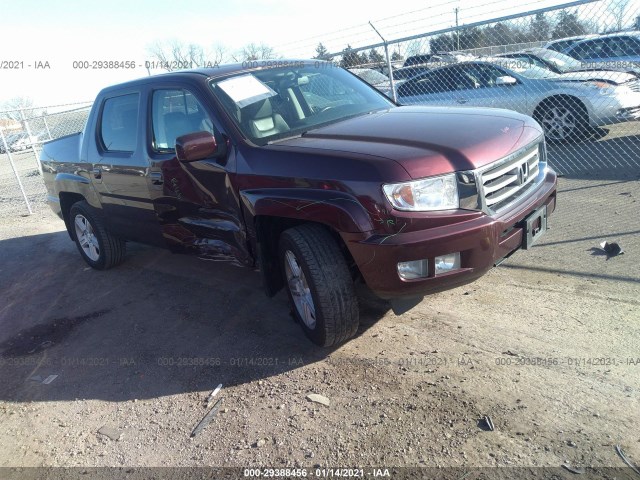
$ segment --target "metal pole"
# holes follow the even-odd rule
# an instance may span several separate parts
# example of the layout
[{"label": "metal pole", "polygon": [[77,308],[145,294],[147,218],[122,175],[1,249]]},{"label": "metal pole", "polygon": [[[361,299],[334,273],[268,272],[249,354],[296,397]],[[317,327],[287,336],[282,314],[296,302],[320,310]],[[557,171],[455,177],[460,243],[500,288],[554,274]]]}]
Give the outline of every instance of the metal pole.
[{"label": "metal pole", "polygon": [[32,152],[36,161],[37,167],[41,177],[43,174],[42,168],[39,161],[35,143],[32,142],[32,136],[29,124],[24,114],[22,106],[19,111],[20,111],[21,118],[28,137],[29,144],[31,147]]},{"label": "metal pole", "polygon": [[457,6],[454,10],[455,12],[456,33],[456,37],[457,45],[456,50],[459,51],[460,49],[459,31],[458,27],[459,27],[458,19],[458,15],[459,9]]},{"label": "metal pole", "polygon": [[52,138],[51,132],[46,119],[46,115],[43,111],[42,119],[43,117],[44,124],[50,141]]},{"label": "metal pole", "polygon": [[397,99],[395,87],[392,67],[389,53],[388,48],[388,42],[382,36],[371,22],[369,21],[370,25],[383,41],[384,51],[385,49],[385,54],[387,62],[388,73],[390,81],[390,87],[393,101],[396,103]]},{"label": "metal pole", "polygon": [[0,137],[4,146],[4,148],[7,154],[14,174],[26,204],[28,210],[30,215],[34,213],[33,212],[29,201],[18,173],[17,169],[14,162],[10,151],[3,133],[2,129],[0,129]]}]

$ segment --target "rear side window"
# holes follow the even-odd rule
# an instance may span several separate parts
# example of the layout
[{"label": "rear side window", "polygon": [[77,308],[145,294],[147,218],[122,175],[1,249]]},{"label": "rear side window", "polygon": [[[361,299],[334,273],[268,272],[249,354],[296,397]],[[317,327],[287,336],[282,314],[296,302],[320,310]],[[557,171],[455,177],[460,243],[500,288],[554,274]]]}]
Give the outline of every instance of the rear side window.
[{"label": "rear side window", "polygon": [[153,149],[158,152],[174,151],[176,138],[188,133],[204,131],[214,134],[213,122],[202,105],[193,94],[186,90],[180,89],[169,89],[165,90],[158,90],[153,93],[152,110],[153,140]]},{"label": "rear side window", "polygon": [[102,112],[101,123],[101,139],[103,147],[107,151],[113,151],[132,152],[136,149],[138,125],[139,94],[135,93],[111,98],[105,100]]}]

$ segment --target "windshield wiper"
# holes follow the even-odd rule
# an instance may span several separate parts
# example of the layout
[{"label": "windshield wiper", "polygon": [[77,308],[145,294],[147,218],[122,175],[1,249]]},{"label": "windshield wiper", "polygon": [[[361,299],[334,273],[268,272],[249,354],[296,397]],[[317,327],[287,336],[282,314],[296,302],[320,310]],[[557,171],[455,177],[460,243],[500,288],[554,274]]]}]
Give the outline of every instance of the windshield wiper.
[{"label": "windshield wiper", "polygon": [[267,144],[268,145],[274,144],[284,140],[287,140],[295,138],[299,138],[303,136],[308,132],[304,130],[304,132],[297,134],[280,138],[268,141]]}]

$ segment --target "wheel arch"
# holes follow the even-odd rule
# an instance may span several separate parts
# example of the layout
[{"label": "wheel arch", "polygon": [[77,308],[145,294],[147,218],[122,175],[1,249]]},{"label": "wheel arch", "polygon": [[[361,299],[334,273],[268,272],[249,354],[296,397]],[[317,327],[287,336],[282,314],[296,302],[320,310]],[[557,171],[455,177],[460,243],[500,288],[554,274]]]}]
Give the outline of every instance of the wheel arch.
[{"label": "wheel arch", "polygon": [[76,203],[87,199],[83,195],[75,192],[61,192],[57,195],[59,196],[61,211],[66,228],[71,240],[75,240],[71,223],[70,214],[71,207]]},{"label": "wheel arch", "polygon": [[340,233],[330,225],[310,220],[268,215],[258,215],[254,217],[255,243],[257,255],[265,292],[268,297],[274,297],[284,286],[284,281],[278,260],[279,239],[282,233],[288,229],[303,225],[311,224],[320,226],[328,232],[337,244],[345,259],[354,280],[361,275],[358,267]]},{"label": "wheel arch", "polygon": [[569,94],[564,93],[560,94],[554,94],[546,97],[537,104],[533,111],[533,117],[536,118],[544,107],[555,103],[564,102],[572,103],[582,109],[588,122],[589,116],[589,110],[586,104],[579,97]]}]

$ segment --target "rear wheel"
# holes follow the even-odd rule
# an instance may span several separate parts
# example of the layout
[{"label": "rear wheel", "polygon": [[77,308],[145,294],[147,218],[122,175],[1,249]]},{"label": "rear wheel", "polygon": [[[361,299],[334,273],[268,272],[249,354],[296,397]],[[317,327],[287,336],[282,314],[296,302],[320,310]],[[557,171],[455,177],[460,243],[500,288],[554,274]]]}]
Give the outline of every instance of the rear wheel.
[{"label": "rear wheel", "polygon": [[575,139],[580,133],[585,131],[588,125],[588,115],[583,105],[576,101],[561,99],[550,99],[536,109],[535,119],[540,123],[544,130],[546,138],[551,141],[561,142]]},{"label": "rear wheel", "polygon": [[330,346],[338,344],[353,336],[357,331],[359,320],[359,309],[353,281],[344,257],[336,241],[326,229],[318,225],[305,225],[289,229],[282,233],[279,245],[279,257],[288,295],[296,318],[307,336],[316,344],[322,346]]},{"label": "rear wheel", "polygon": [[124,260],[126,249],[126,242],[114,236],[107,230],[102,221],[85,200],[73,204],[70,210],[70,221],[72,233],[78,249],[85,262],[93,268],[100,270],[108,269],[119,264]]}]

